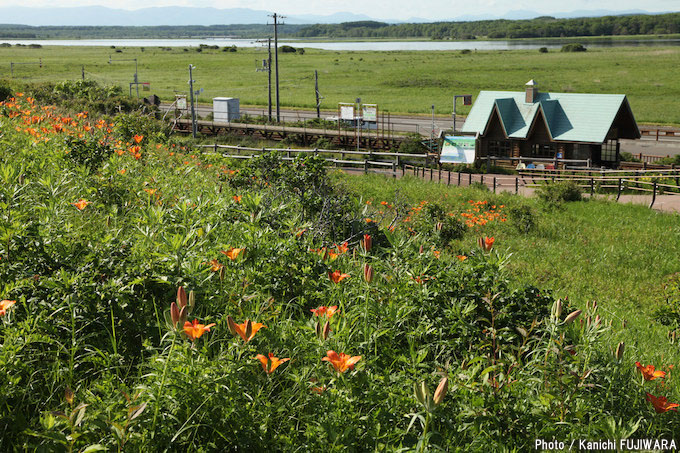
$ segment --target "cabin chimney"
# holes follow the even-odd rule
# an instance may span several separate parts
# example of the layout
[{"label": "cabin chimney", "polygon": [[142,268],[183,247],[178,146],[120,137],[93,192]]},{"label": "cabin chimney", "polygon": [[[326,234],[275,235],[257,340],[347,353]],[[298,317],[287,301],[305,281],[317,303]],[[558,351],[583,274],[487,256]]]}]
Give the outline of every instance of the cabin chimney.
[{"label": "cabin chimney", "polygon": [[533,79],[531,80],[525,84],[526,88],[526,92],[525,101],[527,103],[532,103],[536,102],[538,95],[538,89],[537,84]]}]

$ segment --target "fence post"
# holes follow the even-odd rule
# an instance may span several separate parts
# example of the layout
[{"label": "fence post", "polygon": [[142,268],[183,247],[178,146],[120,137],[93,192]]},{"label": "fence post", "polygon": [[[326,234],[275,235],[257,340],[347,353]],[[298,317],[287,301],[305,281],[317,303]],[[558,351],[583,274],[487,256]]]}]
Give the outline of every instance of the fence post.
[{"label": "fence post", "polygon": [[484,174],[480,174],[480,184],[484,184]]},{"label": "fence post", "polygon": [[441,183],[441,163],[438,170],[438,182]]},{"label": "fence post", "polygon": [[594,178],[591,177],[590,182],[590,192],[591,198],[594,194]]},{"label": "fence post", "polygon": [[430,181],[434,180],[433,179],[433,170],[430,166]]},{"label": "fence post", "polygon": [[367,174],[368,170],[368,160],[364,160],[364,174]]},{"label": "fence post", "polygon": [[451,179],[451,172],[449,169],[448,172],[447,185],[450,185]]},{"label": "fence post", "polygon": [[472,173],[469,173],[468,183],[469,187],[472,183]]},{"label": "fence post", "polygon": [[651,203],[649,207],[652,208],[655,202],[657,190],[657,181],[654,181],[653,186],[653,195]]},{"label": "fence post", "polygon": [[217,154],[218,150],[218,146],[216,142],[214,145],[214,153]]},{"label": "fence post", "polygon": [[392,174],[393,178],[396,178],[397,174],[397,166],[396,162],[392,162]]},{"label": "fence post", "polygon": [[519,185],[518,183],[519,179],[520,178],[516,177],[515,186],[515,193],[518,194],[518,189]]},{"label": "fence post", "polygon": [[619,200],[622,190],[622,178],[619,178],[618,181],[618,189],[617,194],[616,201],[620,201]]},{"label": "fence post", "polygon": [[461,175],[460,170],[457,174],[457,185],[460,186],[461,184]]},{"label": "fence post", "polygon": [[496,193],[496,186],[497,182],[496,177],[493,177],[493,192]]}]

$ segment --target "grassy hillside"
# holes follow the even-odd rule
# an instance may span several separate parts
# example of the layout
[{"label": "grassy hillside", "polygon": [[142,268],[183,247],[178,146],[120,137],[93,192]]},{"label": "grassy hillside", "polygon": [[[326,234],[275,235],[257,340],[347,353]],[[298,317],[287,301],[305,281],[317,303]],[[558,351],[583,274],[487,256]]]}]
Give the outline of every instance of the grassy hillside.
[{"label": "grassy hillside", "polygon": [[[452,94],[477,94],[481,90],[521,91],[528,80],[535,79],[543,91],[566,92],[620,93],[627,95],[638,122],[680,124],[680,114],[674,103],[680,92],[675,71],[680,51],[678,47],[660,48],[600,48],[576,53],[524,51],[418,52],[338,52],[309,49],[303,54],[280,53],[280,98],[283,106],[311,108],[315,106],[314,71],[318,69],[323,108],[335,110],[338,102],[352,102],[359,96],[365,103],[378,103],[381,111],[428,114],[433,103],[437,114],[448,115],[452,110]],[[267,73],[255,71],[267,57],[266,50],[249,48],[231,52],[174,48],[133,48],[117,49],[90,47],[47,47],[40,49],[0,47],[0,57],[6,64],[0,71],[0,77],[10,77],[9,62],[36,62],[41,57],[44,65],[21,65],[14,68],[15,80],[54,81],[80,78],[83,65],[87,77],[100,82],[121,84],[126,92],[134,76],[135,61],[109,61],[109,55],[115,60],[138,59],[139,81],[151,83],[151,91],[166,100],[174,99],[174,92],[188,93],[188,64],[195,64],[194,77],[197,89],[205,89],[199,96],[199,102],[211,102],[212,97],[223,96],[239,97],[242,104],[267,105]],[[467,109],[459,105],[458,111],[465,113]]]},{"label": "grassy hillside", "polygon": [[285,163],[274,154],[238,163],[176,143],[138,113],[102,119],[37,104],[33,98],[19,94],[0,105],[0,371],[0,449],[57,451],[227,451],[239,449],[254,451],[429,451],[526,451],[539,439],[670,438],[680,429],[677,413],[680,391],[675,375],[678,353],[674,334],[680,320],[680,286],[674,274],[679,265],[677,217],[634,207],[594,202],[548,203],[480,190],[451,188],[417,181],[326,174],[322,161],[312,156]]}]

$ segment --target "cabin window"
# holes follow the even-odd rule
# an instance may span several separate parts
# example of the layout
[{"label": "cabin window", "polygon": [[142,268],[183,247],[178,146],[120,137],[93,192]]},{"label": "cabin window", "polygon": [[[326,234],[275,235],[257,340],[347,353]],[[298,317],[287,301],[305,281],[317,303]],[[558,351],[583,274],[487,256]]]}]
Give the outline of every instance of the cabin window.
[{"label": "cabin window", "polygon": [[511,145],[510,141],[504,140],[506,141],[502,141],[491,140],[489,143],[489,156],[508,157],[511,155]]},{"label": "cabin window", "polygon": [[602,144],[601,151],[601,162],[615,162],[618,160],[617,145],[618,144],[616,140],[609,140]]},{"label": "cabin window", "polygon": [[531,157],[544,158],[555,158],[556,146],[553,144],[540,144],[536,143],[532,144],[531,153]]}]

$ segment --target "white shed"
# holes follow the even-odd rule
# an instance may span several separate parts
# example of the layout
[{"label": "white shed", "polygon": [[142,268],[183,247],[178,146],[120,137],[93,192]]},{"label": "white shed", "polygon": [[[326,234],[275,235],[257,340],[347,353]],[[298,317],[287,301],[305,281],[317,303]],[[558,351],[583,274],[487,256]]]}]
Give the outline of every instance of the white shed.
[{"label": "white shed", "polygon": [[231,122],[240,118],[240,103],[239,98],[221,97],[215,97],[213,100],[213,121],[218,122]]}]

